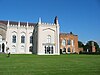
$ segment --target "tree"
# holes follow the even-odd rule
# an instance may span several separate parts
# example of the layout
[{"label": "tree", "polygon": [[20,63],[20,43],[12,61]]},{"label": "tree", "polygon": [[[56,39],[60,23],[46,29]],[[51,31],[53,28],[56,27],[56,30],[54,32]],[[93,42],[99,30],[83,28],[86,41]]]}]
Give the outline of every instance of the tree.
[{"label": "tree", "polygon": [[99,50],[96,51],[100,52],[100,47]]},{"label": "tree", "polygon": [[84,44],[80,41],[78,41],[78,47],[80,48],[84,48]]},{"label": "tree", "polygon": [[97,42],[93,41],[88,41],[84,47],[85,52],[88,48],[89,52],[92,52],[92,48],[91,50],[92,46],[92,42],[94,42],[94,45],[96,49],[96,51],[99,51],[99,46]]}]

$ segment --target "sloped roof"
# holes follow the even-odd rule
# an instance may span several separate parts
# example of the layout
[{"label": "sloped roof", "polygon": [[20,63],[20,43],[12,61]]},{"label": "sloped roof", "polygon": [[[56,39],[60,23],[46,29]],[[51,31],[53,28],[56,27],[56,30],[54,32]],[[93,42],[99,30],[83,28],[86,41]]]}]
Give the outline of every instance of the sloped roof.
[{"label": "sloped roof", "polygon": [[60,33],[60,35],[67,35],[65,36],[70,35],[71,35],[78,36],[73,34],[74,33]]},{"label": "sloped roof", "polygon": [[[13,21],[9,21],[9,24],[16,25],[18,25],[19,22]],[[0,23],[3,24],[7,25],[8,21],[0,20]],[[28,25],[31,26],[33,26],[37,24],[35,23],[30,23],[29,21]],[[20,22],[20,25],[27,25],[27,22]]]}]

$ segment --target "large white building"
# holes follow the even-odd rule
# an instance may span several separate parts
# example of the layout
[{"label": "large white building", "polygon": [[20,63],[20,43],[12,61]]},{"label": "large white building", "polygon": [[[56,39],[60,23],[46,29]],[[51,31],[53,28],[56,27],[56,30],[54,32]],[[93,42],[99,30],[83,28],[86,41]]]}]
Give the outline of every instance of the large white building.
[{"label": "large white building", "polygon": [[40,20],[42,19],[40,18],[38,23],[34,23],[22,22],[6,21],[0,21],[0,52],[5,52],[6,54],[8,50],[9,50],[11,54],[30,54],[34,53],[40,55],[46,55],[50,54],[53,55],[57,55],[61,54],[59,52],[59,28],[58,19],[56,16],[53,24],[48,23],[44,23]]}]

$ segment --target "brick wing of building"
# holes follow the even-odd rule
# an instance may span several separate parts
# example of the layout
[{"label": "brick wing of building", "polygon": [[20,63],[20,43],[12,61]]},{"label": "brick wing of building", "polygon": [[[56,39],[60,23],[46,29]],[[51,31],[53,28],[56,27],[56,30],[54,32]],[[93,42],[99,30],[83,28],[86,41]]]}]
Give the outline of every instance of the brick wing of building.
[{"label": "brick wing of building", "polygon": [[67,53],[79,53],[78,46],[78,36],[73,34],[72,32],[68,33],[60,33],[60,53],[66,54]]}]

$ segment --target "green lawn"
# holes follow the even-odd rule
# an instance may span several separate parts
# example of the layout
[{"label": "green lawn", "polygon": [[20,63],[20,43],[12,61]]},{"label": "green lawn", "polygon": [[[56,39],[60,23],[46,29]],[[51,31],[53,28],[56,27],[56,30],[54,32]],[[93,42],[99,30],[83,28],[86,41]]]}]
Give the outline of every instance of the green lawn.
[{"label": "green lawn", "polygon": [[10,58],[7,58],[5,54],[0,54],[0,75],[100,75],[100,55],[68,55],[52,56],[46,56],[30,55],[11,55]]}]

